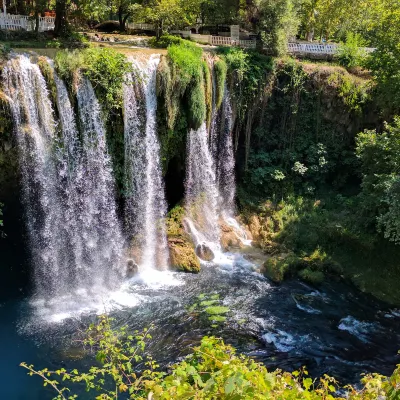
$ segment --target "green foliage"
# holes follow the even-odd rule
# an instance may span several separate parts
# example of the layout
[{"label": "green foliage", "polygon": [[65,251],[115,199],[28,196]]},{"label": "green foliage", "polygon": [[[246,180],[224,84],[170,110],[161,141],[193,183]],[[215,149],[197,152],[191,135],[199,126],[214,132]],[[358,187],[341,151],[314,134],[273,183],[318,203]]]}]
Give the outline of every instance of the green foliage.
[{"label": "green foliage", "polygon": [[361,206],[363,209],[363,215],[368,216],[371,223],[376,217],[378,230],[382,231],[386,238],[396,243],[400,243],[400,184],[399,176],[400,164],[400,118],[395,118],[393,125],[386,125],[384,133],[379,133],[375,131],[366,131],[357,135],[357,154],[362,163],[362,173],[363,175],[361,199]]},{"label": "green foliage", "polygon": [[328,79],[328,83],[333,85],[337,88],[339,96],[343,99],[344,104],[351,110],[358,112],[361,112],[364,105],[369,101],[370,97],[369,90],[370,86],[370,82],[357,79],[349,74],[337,71],[330,75]]},{"label": "green foliage", "polygon": [[243,215],[244,221],[249,227],[255,241],[271,257],[264,266],[264,273],[274,281],[280,282],[284,279],[297,276],[298,272],[304,269],[321,272],[330,279],[344,279],[354,284],[361,290],[391,304],[400,305],[400,294],[396,285],[400,277],[400,247],[378,236],[375,231],[364,224],[367,219],[362,205],[363,199],[358,196],[347,197],[328,192],[320,201],[308,198],[291,197],[277,204],[266,202],[257,207],[247,208]]},{"label": "green foliage", "polygon": [[365,46],[365,42],[362,38],[360,34],[353,33],[348,31],[346,35],[346,40],[344,43],[342,42],[338,49],[337,56],[340,65],[348,68],[360,66],[364,66],[366,61],[367,54],[363,48]]},{"label": "green foliage", "polygon": [[[143,354],[146,341],[152,338],[146,329],[142,334],[136,331],[130,334],[125,327],[116,330],[112,329],[112,320],[106,316],[100,316],[98,324],[90,326],[83,341],[85,349],[95,354],[100,366],[92,366],[87,372],[81,372],[76,369],[68,371],[63,368],[54,371],[50,371],[46,368],[37,372],[32,365],[22,364],[20,365],[29,370],[29,376],[38,375],[44,380],[44,386],[51,386],[57,393],[56,400],[73,399],[79,397],[70,393],[70,388],[62,387],[59,381],[84,384],[88,392],[92,391],[101,392],[97,398],[106,400],[117,399],[119,394],[128,393],[131,399],[137,398],[141,400],[147,382],[164,375],[153,371],[159,366],[149,357],[145,358]],[[146,369],[139,378],[135,367],[143,361]],[[113,381],[113,385],[107,384]]]},{"label": "green foliage", "polygon": [[275,73],[271,76],[270,87],[265,88],[261,102],[254,105],[256,116],[250,129],[251,141],[247,163],[242,166],[242,184],[248,193],[253,193],[263,198],[272,198],[276,201],[291,194],[313,195],[327,187],[342,188],[359,173],[359,164],[354,151],[354,139],[358,131],[358,126],[363,123],[366,111],[372,102],[371,97],[372,86],[369,81],[353,76],[341,67],[312,66],[289,59],[281,61],[276,67]]},{"label": "green foliage", "polygon": [[269,277],[273,282],[279,283],[288,278],[294,276],[298,268],[298,258],[293,255],[283,255],[285,256],[271,257],[265,262],[263,266],[263,273]]},{"label": "green foliage", "polygon": [[50,92],[51,97],[53,104],[56,104],[57,100],[57,90],[56,85],[54,79],[53,69],[49,64],[48,59],[45,57],[39,57],[38,61],[37,63],[45,79]]},{"label": "green foliage", "polygon": [[231,310],[227,307],[221,306],[210,306],[205,309],[205,311],[206,313],[212,316],[225,314],[229,312]]},{"label": "green foliage", "polygon": [[111,111],[113,109],[122,109],[122,86],[124,82],[126,73],[131,71],[132,67],[124,55],[110,48],[90,48],[80,51],[62,51],[57,53],[55,60],[56,69],[61,78],[65,79],[72,83],[72,78],[75,73],[81,70],[83,74],[89,78],[96,90],[100,102],[103,106],[103,110]]},{"label": "green foliage", "polygon": [[188,112],[190,126],[191,126],[195,129],[199,128],[206,119],[207,113],[205,97],[205,89],[204,85],[203,72],[199,76],[193,79],[192,86],[189,91],[188,102]]},{"label": "green foliage", "polygon": [[[77,370],[67,371],[63,368],[55,371],[45,369],[37,371],[33,365],[20,364],[28,370],[29,375],[37,375],[42,378],[44,386],[51,386],[57,394],[55,400],[76,399],[78,396],[71,393],[69,387],[63,387],[59,380],[69,383],[84,383],[88,392],[97,391],[97,399],[111,400],[119,397],[140,400],[150,399],[159,400],[186,399],[208,400],[215,399],[228,400],[237,399],[250,400],[257,399],[262,400],[266,399],[277,400],[287,399],[322,400],[345,399],[338,394],[339,384],[335,379],[325,375],[317,381],[309,377],[305,368],[291,373],[278,370],[270,372],[261,364],[246,356],[238,354],[233,347],[214,337],[204,337],[199,346],[193,348],[193,353],[171,367],[169,375],[157,371],[157,364],[149,357],[145,362],[146,369],[139,375],[134,368],[142,361],[146,340],[150,339],[148,332],[130,334],[125,328],[115,331],[111,328],[110,319],[102,316],[98,325],[91,326],[87,333],[87,339],[83,342],[96,353],[96,358],[100,366],[91,366],[87,372],[81,372]],[[346,398],[350,400],[363,400],[381,398],[396,399],[400,394],[398,384],[400,377],[400,365],[389,378],[376,374],[370,374],[363,377],[361,391],[349,386],[344,388],[347,392]],[[113,385],[108,385],[110,379]]]},{"label": "green foliage", "polygon": [[90,80],[96,88],[97,91],[100,96],[100,101],[103,100],[102,104],[114,108],[122,108],[122,86],[124,82],[126,73],[131,71],[131,65],[127,60],[125,56],[112,49],[106,48],[100,49],[92,48],[85,51],[84,55],[86,67],[84,73]]},{"label": "green foliage", "polygon": [[372,71],[374,77],[378,85],[378,92],[380,96],[381,103],[385,106],[387,113],[393,112],[398,114],[400,109],[400,65],[398,61],[400,58],[400,46],[399,42],[400,32],[400,3],[395,0],[381,0],[374,4],[372,28],[373,36],[371,40],[373,45],[377,48],[370,56],[367,65]]},{"label": "green foliage", "polygon": [[200,263],[198,258],[195,253],[193,244],[189,235],[185,231],[183,224],[183,220],[185,216],[185,212],[184,208],[178,205],[168,212],[166,222],[170,261],[170,266],[174,269],[183,272],[198,273],[200,270]]},{"label": "green foliage", "polygon": [[270,72],[273,71],[274,63],[272,58],[253,51],[246,51],[236,47],[222,47],[217,50],[226,63],[231,80],[230,84],[234,89],[233,93],[238,109],[238,116],[243,121],[246,115],[246,112],[254,106],[254,101],[264,88],[269,76]]},{"label": "green foliage", "polygon": [[260,31],[262,40],[269,53],[275,55],[282,55],[286,53],[287,48],[287,44],[290,38],[296,35],[300,21],[297,14],[296,1],[290,0],[260,0],[260,18],[257,25]]},{"label": "green foliage", "polygon": [[203,60],[202,64],[202,68],[204,84],[205,101],[207,126],[208,128],[211,124],[212,119],[212,115],[213,109],[212,111],[213,103],[213,85],[210,67],[207,61]]}]

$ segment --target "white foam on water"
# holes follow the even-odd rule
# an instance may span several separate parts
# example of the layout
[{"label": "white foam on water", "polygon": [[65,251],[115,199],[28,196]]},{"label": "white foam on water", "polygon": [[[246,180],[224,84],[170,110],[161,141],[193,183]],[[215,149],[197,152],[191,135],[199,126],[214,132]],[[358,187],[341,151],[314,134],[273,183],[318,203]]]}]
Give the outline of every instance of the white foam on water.
[{"label": "white foam on water", "polygon": [[167,271],[145,271],[137,276],[126,281],[117,290],[108,290],[103,286],[95,287],[88,289],[84,287],[78,288],[69,294],[48,299],[41,297],[35,297],[29,303],[33,310],[32,321],[29,323],[39,323],[43,321],[47,323],[62,323],[66,320],[73,318],[78,320],[85,316],[92,315],[99,315],[127,308],[133,308],[144,303],[154,301],[154,298],[143,294],[147,290],[167,289],[171,287],[182,285],[183,281],[179,279],[178,274]]},{"label": "white foam on water", "polygon": [[278,330],[275,332],[268,332],[261,337],[269,344],[274,344],[277,350],[281,352],[288,352],[294,350],[299,344],[303,345],[306,342],[310,340],[310,337],[307,335],[302,336],[289,334],[289,333],[282,330]]},{"label": "white foam on water", "polygon": [[296,301],[296,307],[301,310],[307,313],[312,314],[322,314],[322,311],[316,309],[312,307],[307,305],[303,305]]},{"label": "white foam on water", "polygon": [[346,331],[352,335],[356,336],[360,340],[364,342],[368,342],[369,340],[368,335],[376,331],[378,328],[377,324],[375,323],[360,321],[355,318],[351,316],[348,316],[342,319],[341,318],[338,328],[339,330]]}]

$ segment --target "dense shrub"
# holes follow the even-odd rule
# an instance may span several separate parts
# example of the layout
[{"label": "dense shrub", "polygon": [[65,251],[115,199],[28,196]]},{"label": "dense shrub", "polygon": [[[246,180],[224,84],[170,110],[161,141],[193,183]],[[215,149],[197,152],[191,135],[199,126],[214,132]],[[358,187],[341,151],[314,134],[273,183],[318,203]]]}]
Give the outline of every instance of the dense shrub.
[{"label": "dense shrub", "polygon": [[392,125],[387,124],[384,133],[379,133],[375,131],[366,131],[358,135],[357,140],[357,154],[362,163],[362,173],[363,175],[361,199],[362,215],[368,218],[369,222],[373,224],[377,223],[378,230],[383,232],[386,238],[398,244],[400,243],[400,182],[398,173],[400,166],[400,118],[395,118]]},{"label": "dense shrub", "polygon": [[149,39],[148,43],[149,43],[150,47],[159,48],[167,48],[171,45],[179,45],[185,42],[184,39],[181,38],[177,36],[169,35],[163,35],[159,38],[153,37]]},{"label": "dense shrub", "polygon": [[359,34],[351,32],[347,32],[346,37],[346,41],[341,43],[338,49],[337,53],[337,57],[340,65],[349,68],[360,66],[365,66],[367,54],[363,48],[365,46],[365,42]]}]

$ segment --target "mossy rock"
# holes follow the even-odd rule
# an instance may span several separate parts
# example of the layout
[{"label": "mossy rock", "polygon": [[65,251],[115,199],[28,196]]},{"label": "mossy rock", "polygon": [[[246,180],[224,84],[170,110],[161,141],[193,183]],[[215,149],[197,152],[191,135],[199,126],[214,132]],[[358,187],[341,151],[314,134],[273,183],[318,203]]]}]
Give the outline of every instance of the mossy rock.
[{"label": "mossy rock", "polygon": [[306,268],[300,271],[299,272],[299,277],[304,281],[313,285],[317,285],[321,284],[324,280],[324,274],[322,271],[314,270],[310,269],[312,268]]},{"label": "mossy rock", "polygon": [[174,238],[168,237],[168,243],[170,255],[170,264],[172,268],[178,271],[196,273],[200,272],[200,264],[199,260],[196,255],[195,251],[191,243],[183,238]]},{"label": "mossy rock", "polygon": [[216,316],[226,314],[231,310],[227,307],[223,306],[210,306],[205,309],[205,312],[209,315]]},{"label": "mossy rock", "polygon": [[286,278],[294,276],[299,267],[299,258],[292,254],[286,254],[269,258],[264,264],[262,268],[263,274],[276,283],[280,283],[286,279]]}]

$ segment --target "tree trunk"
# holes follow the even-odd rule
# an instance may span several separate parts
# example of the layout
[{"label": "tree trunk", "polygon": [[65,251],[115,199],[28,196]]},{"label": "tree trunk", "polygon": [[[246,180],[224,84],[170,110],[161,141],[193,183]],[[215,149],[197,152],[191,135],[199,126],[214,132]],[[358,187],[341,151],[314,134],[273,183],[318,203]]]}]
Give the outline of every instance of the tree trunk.
[{"label": "tree trunk", "polygon": [[123,16],[123,12],[122,7],[119,7],[118,10],[118,18],[120,27],[120,31],[123,31],[124,29]]},{"label": "tree trunk", "polygon": [[161,20],[159,20],[156,27],[156,36],[157,40],[161,37],[163,30],[163,21]]},{"label": "tree trunk", "polygon": [[57,37],[64,34],[66,29],[67,24],[66,13],[66,0],[56,0],[56,6],[55,13],[56,11],[55,23],[54,36]]},{"label": "tree trunk", "polygon": [[35,10],[35,31],[37,38],[39,35],[39,11],[37,7]]},{"label": "tree trunk", "polygon": [[122,27],[122,31],[126,31],[126,23],[130,15],[130,13],[128,13],[123,19],[123,23],[121,29]]}]

